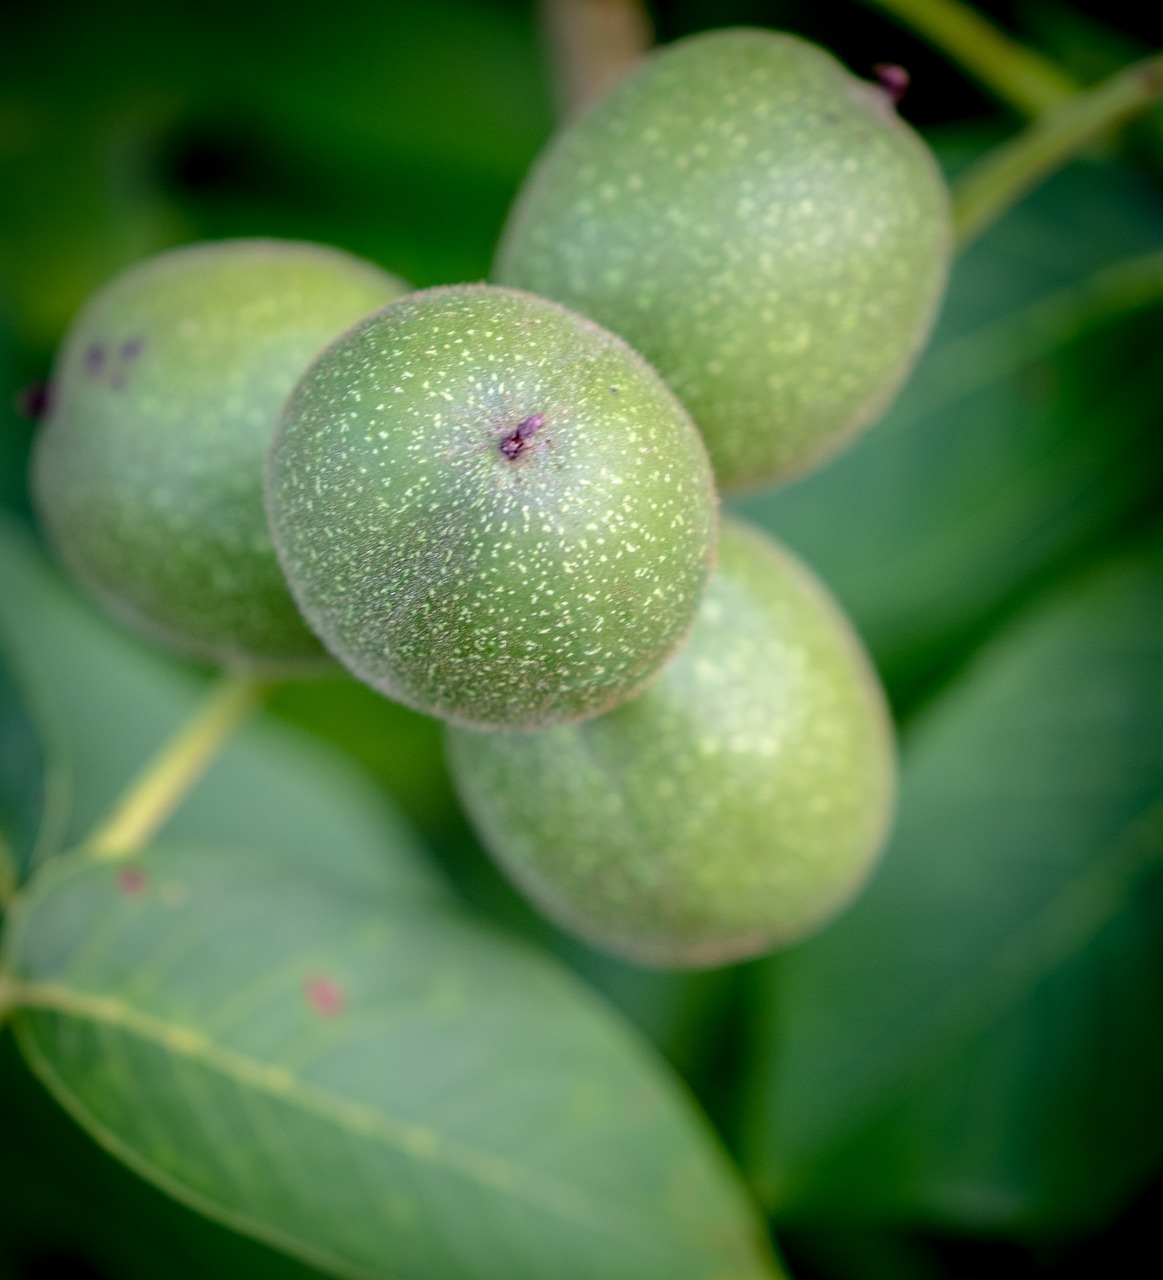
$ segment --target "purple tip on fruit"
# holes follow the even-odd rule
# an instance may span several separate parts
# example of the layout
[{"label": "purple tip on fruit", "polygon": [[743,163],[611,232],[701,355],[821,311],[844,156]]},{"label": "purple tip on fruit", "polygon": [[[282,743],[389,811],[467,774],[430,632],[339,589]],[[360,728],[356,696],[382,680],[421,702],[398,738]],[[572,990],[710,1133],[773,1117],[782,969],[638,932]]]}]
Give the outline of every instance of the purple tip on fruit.
[{"label": "purple tip on fruit", "polygon": [[507,458],[511,460],[515,459],[528,448],[531,439],[544,423],[544,415],[539,413],[526,418],[511,432],[502,439],[499,445],[500,452]]},{"label": "purple tip on fruit", "polygon": [[898,104],[903,98],[910,84],[910,75],[905,68],[897,64],[879,63],[874,66],[873,71],[878,83],[883,91],[893,104]]}]

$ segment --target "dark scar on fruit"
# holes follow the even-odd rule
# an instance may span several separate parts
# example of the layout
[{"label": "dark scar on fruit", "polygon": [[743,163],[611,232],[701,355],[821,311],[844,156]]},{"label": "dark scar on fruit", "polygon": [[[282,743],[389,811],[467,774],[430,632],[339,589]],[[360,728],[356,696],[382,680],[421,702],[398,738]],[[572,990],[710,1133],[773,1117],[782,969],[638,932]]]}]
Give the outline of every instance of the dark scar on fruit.
[{"label": "dark scar on fruit", "polygon": [[144,347],[144,339],[140,337],[135,337],[125,341],[122,345],[120,353],[122,359],[128,361],[136,359],[141,353]]},{"label": "dark scar on fruit", "polygon": [[104,366],[106,355],[106,349],[103,344],[94,342],[89,345],[85,352],[84,359],[84,365],[87,373],[91,376],[97,377]]},{"label": "dark scar on fruit", "polygon": [[14,401],[16,410],[24,419],[36,422],[46,416],[52,409],[52,384],[43,380],[23,388],[17,392]]},{"label": "dark scar on fruit", "polygon": [[501,440],[498,447],[501,453],[510,460],[514,460],[524,452],[530,446],[533,435],[544,425],[544,415],[539,413],[530,416],[522,421],[518,426]]}]

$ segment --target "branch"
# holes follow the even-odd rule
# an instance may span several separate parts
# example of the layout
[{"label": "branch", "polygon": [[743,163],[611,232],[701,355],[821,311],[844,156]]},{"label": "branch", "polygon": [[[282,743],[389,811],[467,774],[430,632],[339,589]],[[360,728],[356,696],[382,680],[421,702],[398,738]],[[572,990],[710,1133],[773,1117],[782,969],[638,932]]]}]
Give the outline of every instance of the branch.
[{"label": "branch", "polygon": [[993,149],[967,170],[954,187],[954,222],[957,241],[961,247],[976,237],[1035,186],[1107,132],[1134,117],[1163,97],[1163,52],[1129,66],[1093,88],[1077,93],[1010,140]]},{"label": "branch", "polygon": [[902,22],[971,75],[999,99],[1025,116],[1034,118],[1062,103],[1082,87],[1066,70],[1042,54],[1018,42],[970,6],[958,0],[865,0],[866,4],[880,8]]},{"label": "branch", "polygon": [[245,719],[261,700],[264,687],[247,676],[225,675],[191,719],[161,751],[132,784],[108,819],[94,832],[87,843],[92,851],[111,860],[129,856],[146,844],[179,805]]},{"label": "branch", "polygon": [[549,47],[560,111],[565,118],[576,114],[595,101],[622,78],[648,51],[653,41],[651,24],[641,0],[541,0],[542,21]]}]

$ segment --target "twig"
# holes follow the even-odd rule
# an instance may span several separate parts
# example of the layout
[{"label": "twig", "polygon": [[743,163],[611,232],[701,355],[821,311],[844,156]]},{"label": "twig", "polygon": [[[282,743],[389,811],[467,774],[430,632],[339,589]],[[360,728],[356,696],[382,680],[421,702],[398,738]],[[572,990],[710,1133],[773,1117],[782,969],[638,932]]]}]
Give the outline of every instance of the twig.
[{"label": "twig", "polygon": [[971,75],[989,91],[1023,115],[1033,118],[1062,103],[1080,89],[1080,83],[1058,64],[1009,36],[976,10],[958,0],[864,0],[897,18]]},{"label": "twig", "polygon": [[233,734],[262,698],[263,686],[248,676],[229,675],[224,676],[195,714],[134,781],[107,820],[92,834],[87,846],[95,853],[112,860],[129,856],[147,842],[175,810]]},{"label": "twig", "polygon": [[628,72],[650,48],[653,38],[650,21],[641,0],[541,0],[542,20],[550,53],[561,114],[566,117],[574,115],[599,98]]},{"label": "twig", "polygon": [[963,175],[954,188],[954,220],[957,243],[962,246],[976,237],[1031,189],[1109,130],[1126,122],[1163,97],[1163,52],[1134,64],[1090,89],[1077,93],[1008,141],[990,151]]}]

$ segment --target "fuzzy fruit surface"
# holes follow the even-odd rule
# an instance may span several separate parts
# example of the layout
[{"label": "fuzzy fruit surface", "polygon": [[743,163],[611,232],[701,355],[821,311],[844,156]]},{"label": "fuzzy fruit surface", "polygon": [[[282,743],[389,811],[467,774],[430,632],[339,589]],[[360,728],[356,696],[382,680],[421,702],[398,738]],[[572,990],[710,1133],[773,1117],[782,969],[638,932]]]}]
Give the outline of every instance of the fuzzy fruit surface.
[{"label": "fuzzy fruit surface", "polygon": [[827,457],[886,407],[928,335],[943,290],[951,247],[947,189],[925,144],[896,114],[884,91],[854,77],[828,53],[798,37],[742,28],[701,34],[667,46],[552,142],[529,176],[506,225],[495,269],[496,279],[557,299],[622,335],[662,373],[702,430],[722,489],[789,478]]},{"label": "fuzzy fruit surface", "polygon": [[266,525],[262,493],[264,459],[282,402],[312,358],[350,324],[404,292],[406,285],[376,267],[337,250],[296,242],[244,240],[202,244],[166,252],[124,272],[95,295],[72,324],[54,370],[50,411],[37,444],[33,487],[43,522],[63,559],[80,581],[117,615],[173,648],[219,663],[277,672],[327,661],[325,652],[302,620],[285,585]]},{"label": "fuzzy fruit surface", "polygon": [[651,368],[613,334],[555,304],[517,291],[479,284],[435,289],[404,298],[346,334],[315,363],[290,397],[268,465],[268,510],[281,561],[301,609],[334,654],[358,676],[390,697],[447,720],[486,727],[533,728],[592,716],[631,696],[674,651],[691,626],[710,573],[717,531],[717,502],[706,452],[688,415]]},{"label": "fuzzy fruit surface", "polygon": [[895,792],[895,755],[889,719],[876,676],[846,619],[803,565],[761,533],[725,520],[716,571],[689,640],[653,683],[635,699],[598,720],[530,735],[486,735],[452,729],[446,740],[457,790],[489,850],[545,913],[599,946],[642,963],[678,967],[713,965],[749,957],[808,934],[840,909],[861,887],[885,839]]}]

